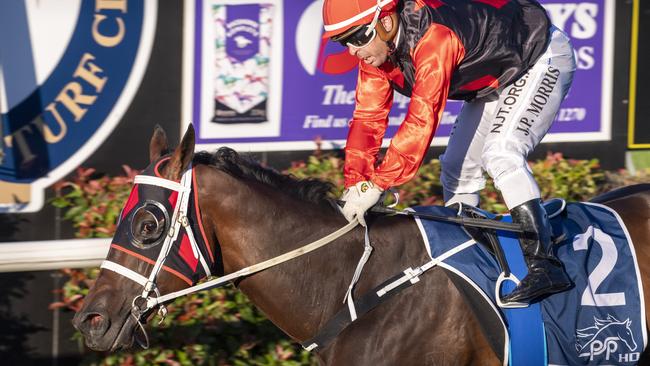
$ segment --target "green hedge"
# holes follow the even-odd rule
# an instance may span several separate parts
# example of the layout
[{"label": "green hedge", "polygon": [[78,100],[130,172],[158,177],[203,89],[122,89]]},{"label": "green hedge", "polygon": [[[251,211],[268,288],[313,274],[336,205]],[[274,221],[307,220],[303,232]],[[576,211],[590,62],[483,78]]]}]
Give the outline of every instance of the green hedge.
[{"label": "green hedge", "polygon": [[[317,364],[311,355],[292,342],[268,321],[242,294],[231,287],[208,291],[181,298],[168,306],[169,314],[160,326],[156,318],[150,322],[151,349],[137,350],[109,355],[88,351],[83,365],[275,365],[291,366]],[[57,184],[58,196],[51,204],[66,209],[65,218],[73,223],[79,237],[111,237],[115,227],[115,220],[128,196],[135,171],[125,167],[125,175],[117,177],[96,176],[92,169],[79,169],[75,179]],[[572,160],[563,158],[561,154],[549,154],[545,159],[531,163],[531,167],[540,185],[544,198],[561,197],[570,200],[586,200],[603,191],[618,185],[647,181],[648,172],[633,177],[623,172],[603,172],[595,160]],[[414,180],[398,188],[401,201],[399,207],[442,203],[442,188],[439,181],[440,165],[438,160],[432,160],[422,166]],[[343,183],[343,160],[333,155],[317,153],[304,162],[295,162],[286,172],[300,178],[320,178],[334,183],[340,195]],[[74,310],[78,309],[98,273],[98,269],[88,270],[64,270],[70,276],[64,287],[64,301],[53,305]],[[498,212],[505,212],[505,205],[489,180],[481,195],[483,208]]]},{"label": "green hedge", "polygon": [[[566,159],[558,153],[548,154],[545,159],[531,162],[530,166],[540,187],[544,199],[558,197],[573,201],[585,201],[612,186],[605,182],[605,172],[601,170],[597,160],[584,160]],[[441,205],[443,201],[442,186],[439,179],[440,173],[440,162],[436,158],[427,163],[423,164],[413,180],[397,188],[400,198],[399,208],[417,205]],[[315,177],[333,182],[340,190],[335,193],[340,194],[343,184],[343,160],[333,155],[318,156],[314,155],[305,162],[293,163],[287,172],[299,178]],[[500,196],[489,178],[487,186],[481,193],[481,208],[497,212],[503,212],[507,211]],[[617,174],[610,175],[611,178],[622,176],[628,177],[628,181],[634,181],[622,170]]]}]

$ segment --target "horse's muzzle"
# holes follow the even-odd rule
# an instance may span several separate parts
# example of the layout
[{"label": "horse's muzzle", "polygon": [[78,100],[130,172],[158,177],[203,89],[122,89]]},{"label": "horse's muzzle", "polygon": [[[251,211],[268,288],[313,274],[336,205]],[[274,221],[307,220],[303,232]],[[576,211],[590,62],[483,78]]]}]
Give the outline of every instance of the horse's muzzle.
[{"label": "horse's muzzle", "polygon": [[133,338],[135,327],[131,317],[125,317],[119,322],[111,322],[110,317],[97,311],[89,312],[80,311],[75,316],[72,322],[75,328],[81,332],[84,338],[86,346],[95,351],[114,351],[129,348],[133,345]]},{"label": "horse's muzzle", "polygon": [[100,291],[88,294],[83,306],[74,317],[72,321],[73,326],[82,333],[86,344],[89,348],[98,351],[113,351],[120,348],[127,348],[131,346],[133,341],[134,322],[128,321],[130,312],[130,308],[126,306],[126,301],[118,294],[116,294],[112,291]]}]

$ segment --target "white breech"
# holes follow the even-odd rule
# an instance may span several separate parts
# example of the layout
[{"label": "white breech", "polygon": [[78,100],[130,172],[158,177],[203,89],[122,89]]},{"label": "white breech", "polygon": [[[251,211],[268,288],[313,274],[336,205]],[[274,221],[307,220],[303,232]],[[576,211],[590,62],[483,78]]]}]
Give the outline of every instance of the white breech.
[{"label": "white breech", "polygon": [[484,170],[494,179],[496,188],[500,190],[507,206],[510,209],[532,199],[540,197],[540,191],[527,163],[527,156],[540,142],[549,129],[563,100],[567,93],[571,84],[576,65],[573,49],[567,36],[554,26],[551,31],[551,40],[545,52],[531,69],[522,77],[502,91],[497,100],[489,102],[468,102],[464,104],[452,130],[448,146],[444,154],[440,156],[442,170],[441,180],[447,205],[459,201],[467,204],[479,205],[478,191],[485,187]]}]

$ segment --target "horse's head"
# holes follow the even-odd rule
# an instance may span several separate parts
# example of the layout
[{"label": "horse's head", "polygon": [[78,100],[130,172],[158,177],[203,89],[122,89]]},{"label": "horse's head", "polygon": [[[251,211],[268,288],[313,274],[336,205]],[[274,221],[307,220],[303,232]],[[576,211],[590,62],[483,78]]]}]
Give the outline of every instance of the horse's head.
[{"label": "horse's head", "polygon": [[627,320],[622,322],[621,325],[617,329],[617,335],[626,345],[630,351],[636,351],[637,345],[632,332],[631,327],[631,320]]},{"label": "horse's head", "polygon": [[200,217],[191,166],[194,148],[194,129],[190,126],[179,146],[169,155],[167,140],[164,131],[157,126],[150,143],[150,155],[151,165],[140,175],[136,177],[134,187],[120,216],[115,235],[106,259],[103,263],[98,279],[85,298],[83,307],[74,317],[73,324],[84,336],[88,347],[97,350],[113,350],[132,346],[136,329],[154,312],[148,300],[190,286],[210,274],[214,258],[203,229]]}]

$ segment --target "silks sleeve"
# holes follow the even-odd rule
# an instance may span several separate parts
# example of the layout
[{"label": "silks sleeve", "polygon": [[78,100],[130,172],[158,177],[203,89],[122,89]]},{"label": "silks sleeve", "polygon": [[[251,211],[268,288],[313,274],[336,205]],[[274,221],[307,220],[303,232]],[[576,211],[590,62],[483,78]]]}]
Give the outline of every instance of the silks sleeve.
[{"label": "silks sleeve", "polygon": [[356,93],[356,105],[350,125],[345,150],[345,164],[344,169],[345,187],[349,187],[360,181],[368,180],[373,176],[377,157],[388,122],[388,114],[393,102],[393,90],[386,75],[381,70],[360,61]]},{"label": "silks sleeve", "polygon": [[402,184],[412,179],[420,166],[433,137],[442,115],[448,94],[452,76],[457,66],[463,59],[465,52],[463,45],[455,33],[445,26],[433,24],[419,41],[412,53],[412,58],[415,70],[415,79],[411,99],[405,119],[392,139],[383,161],[376,169],[371,179],[375,184],[384,189]]}]

